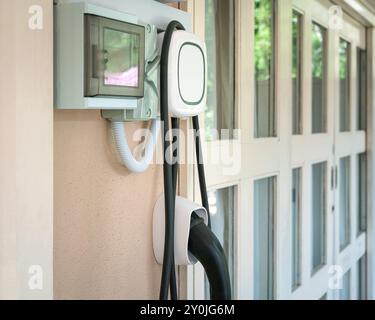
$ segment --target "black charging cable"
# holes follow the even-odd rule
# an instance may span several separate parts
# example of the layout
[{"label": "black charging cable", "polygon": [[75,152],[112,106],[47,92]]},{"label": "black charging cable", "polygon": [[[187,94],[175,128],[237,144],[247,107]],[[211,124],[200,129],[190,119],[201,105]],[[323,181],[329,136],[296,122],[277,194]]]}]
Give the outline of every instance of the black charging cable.
[{"label": "black charging cable", "polygon": [[[165,214],[165,235],[163,265],[160,292],[160,300],[168,300],[169,289],[172,300],[177,300],[177,285],[175,268],[174,245],[174,233],[175,211],[179,162],[179,158],[178,147],[174,148],[173,155],[171,155],[171,137],[169,127],[168,82],[169,51],[173,34],[176,30],[185,30],[184,26],[178,21],[172,21],[168,26],[165,32],[164,37],[161,56],[161,63],[160,84],[161,88],[160,105],[161,120],[163,125],[163,139],[164,163],[163,168],[164,180]],[[224,252],[219,242],[215,236],[211,231],[211,223],[204,164],[199,123],[199,116],[192,117],[194,133],[200,190],[203,207],[206,209],[208,216],[208,229],[200,219],[191,229],[189,241],[189,246],[196,255],[199,260],[203,263],[208,274],[211,288],[211,298],[216,299],[231,299],[229,274]],[[180,128],[180,120],[172,117],[173,143],[178,146],[178,131]]]},{"label": "black charging cable", "polygon": [[[179,156],[178,147],[175,147],[173,153],[173,161],[176,161],[173,163],[172,170],[172,174],[174,197],[174,202],[173,207],[175,208],[176,199],[177,191],[177,184],[179,165]],[[177,291],[177,285],[175,267],[174,265],[171,272],[170,286],[171,296],[172,300],[177,300],[178,296]],[[179,146],[179,135],[180,123],[180,119],[176,118],[172,118],[173,144],[174,145]],[[173,253],[173,262],[174,260],[174,251]]]},{"label": "black charging cable", "polygon": [[197,214],[193,213],[191,220],[189,239],[189,252],[201,263],[205,270],[210,286],[210,300],[231,300],[232,296],[231,289],[231,284],[226,256],[222,247],[219,241],[215,235],[211,230]]},{"label": "black charging cable", "polygon": [[201,138],[199,122],[199,118],[200,117],[196,116],[192,118],[196,150],[197,165],[201,197],[203,207],[206,209],[208,217],[208,227],[211,228],[211,222],[209,206],[208,198],[206,181],[202,147],[201,142]]},{"label": "black charging cable", "polygon": [[165,234],[164,251],[162,275],[160,291],[160,300],[168,300],[168,287],[170,290],[172,299],[177,299],[177,288],[175,270],[174,247],[174,233],[175,211],[175,203],[177,183],[177,163],[174,167],[172,163],[172,156],[170,153],[170,148],[171,142],[169,128],[168,84],[168,64],[170,47],[173,34],[175,30],[185,30],[184,26],[179,21],[172,21],[168,26],[165,32],[162,48],[161,59],[160,84],[161,88],[160,101],[160,109],[161,119],[163,128],[164,156],[163,174],[164,176],[165,217]]}]

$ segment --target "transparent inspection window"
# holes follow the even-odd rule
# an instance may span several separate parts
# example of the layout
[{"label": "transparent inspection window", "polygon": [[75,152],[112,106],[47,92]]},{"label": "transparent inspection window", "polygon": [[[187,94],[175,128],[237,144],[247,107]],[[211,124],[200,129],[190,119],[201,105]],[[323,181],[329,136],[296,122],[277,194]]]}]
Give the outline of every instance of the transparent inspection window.
[{"label": "transparent inspection window", "polygon": [[235,72],[235,12],[236,0],[205,0],[205,38],[208,57],[207,61],[208,75],[208,92],[207,109],[205,115],[205,122],[206,136],[208,141],[220,139],[233,139],[236,125]]},{"label": "transparent inspection window", "polygon": [[104,77],[104,84],[106,85],[130,87],[138,87],[139,83],[139,67],[140,37],[136,34],[129,34],[105,27],[104,32],[104,47],[107,53],[108,61],[106,65]]}]

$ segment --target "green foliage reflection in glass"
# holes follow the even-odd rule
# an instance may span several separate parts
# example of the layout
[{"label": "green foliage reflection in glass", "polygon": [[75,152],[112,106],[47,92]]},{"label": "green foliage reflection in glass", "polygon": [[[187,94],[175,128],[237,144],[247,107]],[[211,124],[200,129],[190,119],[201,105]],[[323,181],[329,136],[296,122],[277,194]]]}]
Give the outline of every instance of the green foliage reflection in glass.
[{"label": "green foliage reflection in glass", "polygon": [[302,116],[301,93],[302,79],[301,75],[302,71],[301,61],[302,51],[302,24],[303,20],[302,15],[295,11],[293,11],[292,22],[292,39],[293,43],[292,50],[292,70],[293,98],[293,112],[292,119],[293,131],[292,131],[294,135],[298,134],[302,134]]},{"label": "green foliage reflection in glass", "polygon": [[277,136],[276,119],[276,114],[274,94],[274,69],[273,62],[274,39],[273,35],[274,29],[274,0],[255,0],[254,29],[255,45],[254,43],[255,66],[255,109],[254,136],[257,138],[266,138]]},{"label": "green foliage reflection in glass", "polygon": [[297,12],[293,12],[292,22],[293,42],[293,63],[292,76],[294,80],[298,77],[299,67],[299,51],[300,31],[300,27],[301,21],[300,23],[301,16]]},{"label": "green foliage reflection in glass", "polygon": [[317,24],[313,24],[312,40],[313,50],[313,77],[323,79],[324,75],[324,64],[325,56],[324,58],[325,38],[325,29]]},{"label": "green foliage reflection in glass", "polygon": [[327,114],[326,97],[326,78],[325,74],[326,68],[326,29],[315,23],[313,23],[312,28],[312,97],[312,134],[321,133],[325,133],[327,129],[326,114]]},{"label": "green foliage reflection in glass", "polygon": [[340,38],[339,47],[339,65],[340,87],[340,131],[345,132],[350,131],[351,122],[350,121],[350,85],[349,72],[350,64],[349,66],[350,60],[350,44],[346,41]]},{"label": "green foliage reflection in glass", "polygon": [[340,39],[340,44],[339,48],[340,56],[340,79],[346,79],[348,75],[348,66],[349,44],[347,41]]},{"label": "green foliage reflection in glass", "polygon": [[108,57],[109,61],[106,65],[106,71],[113,73],[119,73],[124,72],[134,67],[138,66],[139,60],[139,36],[135,34],[130,34],[122,32],[112,29],[106,28],[104,32],[104,47],[108,52]]},{"label": "green foliage reflection in glass", "polygon": [[255,58],[256,78],[259,82],[259,80],[266,80],[270,79],[271,75],[272,51],[272,11],[273,9],[272,0],[255,0]]},{"label": "green foliage reflection in glass", "polygon": [[213,135],[213,131],[216,127],[216,117],[215,119],[216,111],[216,57],[215,50],[216,52],[215,29],[214,2],[214,0],[205,0],[205,38],[207,49],[208,67],[208,80],[207,84],[208,88],[207,95],[207,107],[205,115],[205,120],[206,138],[210,141],[214,139]]}]

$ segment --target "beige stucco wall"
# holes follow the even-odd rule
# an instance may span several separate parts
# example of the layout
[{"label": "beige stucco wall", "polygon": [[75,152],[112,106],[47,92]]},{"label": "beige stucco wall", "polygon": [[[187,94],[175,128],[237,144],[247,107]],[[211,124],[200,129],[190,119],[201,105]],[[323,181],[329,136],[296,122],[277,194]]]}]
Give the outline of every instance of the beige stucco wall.
[{"label": "beige stucco wall", "polygon": [[[0,97],[0,299],[52,299],[154,299],[158,297],[161,268],[155,263],[152,250],[152,209],[163,187],[161,166],[153,166],[145,174],[139,175],[130,174],[118,161],[107,123],[101,117],[99,111],[73,111],[53,110],[53,53],[52,0],[0,0]],[[28,28],[29,10],[30,5],[41,5],[43,9],[43,30],[33,31]],[[28,284],[30,279],[29,268],[35,265],[41,267],[43,272],[43,290],[30,290]],[[143,124],[130,124],[128,131],[129,135]]]},{"label": "beige stucco wall", "polygon": [[[0,299],[51,299],[53,295],[52,281],[53,209],[53,151],[53,121],[52,92],[53,78],[52,23],[52,1],[38,0],[22,0],[10,1],[0,0],[0,180]],[[29,28],[29,8],[33,5],[40,5],[43,10],[43,30],[33,30]],[[36,279],[32,276],[37,276],[38,286],[29,286],[30,280]]]},{"label": "beige stucco wall", "polygon": [[[112,136],[106,121],[102,119],[99,111],[77,111],[55,110],[54,171],[55,176],[54,191],[54,291],[56,299],[156,299],[158,295],[161,268],[155,263],[152,248],[152,209],[163,187],[161,166],[153,166],[145,173],[141,175],[130,174],[119,162],[113,144]],[[142,124],[130,124],[128,132],[129,137]]]}]

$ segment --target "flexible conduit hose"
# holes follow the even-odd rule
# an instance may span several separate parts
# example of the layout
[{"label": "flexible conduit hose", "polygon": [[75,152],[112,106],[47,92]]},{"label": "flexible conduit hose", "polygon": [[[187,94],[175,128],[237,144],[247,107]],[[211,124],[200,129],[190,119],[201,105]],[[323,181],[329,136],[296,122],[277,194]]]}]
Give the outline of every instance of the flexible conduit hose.
[{"label": "flexible conduit hose", "polygon": [[195,214],[193,213],[190,231],[189,242],[189,250],[203,266],[207,275],[210,285],[211,300],[231,300],[231,286],[227,262],[225,254],[219,241],[213,232],[205,225],[204,221]]},{"label": "flexible conduit hose", "polygon": [[171,145],[169,126],[168,86],[169,54],[172,37],[175,30],[185,30],[184,26],[177,21],[172,21],[168,26],[165,32],[162,48],[161,58],[160,85],[161,89],[160,96],[160,108],[161,120],[163,124],[163,128],[164,162],[163,166],[165,207],[165,233],[163,265],[160,292],[160,300],[168,300],[168,289],[170,286],[172,299],[177,299],[177,294],[174,256],[174,239],[175,203],[176,193],[175,189],[176,183],[173,181],[177,178],[173,176],[173,167],[171,163],[170,145]]},{"label": "flexible conduit hose", "polygon": [[142,173],[146,171],[150,164],[153,158],[155,148],[160,130],[160,121],[153,119],[151,127],[151,134],[145,148],[144,156],[141,161],[136,160],[128,144],[123,122],[112,122],[111,124],[118,152],[123,165],[125,165],[131,172],[138,173]]}]

